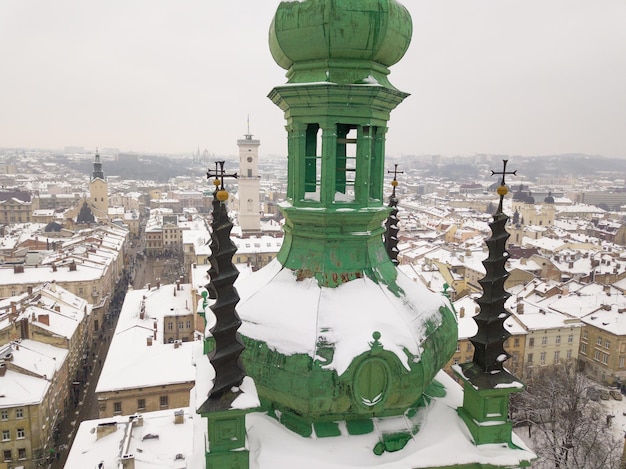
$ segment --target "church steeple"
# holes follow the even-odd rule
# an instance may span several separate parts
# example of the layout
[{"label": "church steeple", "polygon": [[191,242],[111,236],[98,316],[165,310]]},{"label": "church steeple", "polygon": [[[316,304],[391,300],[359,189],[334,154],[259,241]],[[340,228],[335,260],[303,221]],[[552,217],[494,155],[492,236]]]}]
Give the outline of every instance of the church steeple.
[{"label": "church steeple", "polygon": [[100,156],[97,148],[96,151],[93,165],[92,180],[96,179],[100,179],[105,180],[105,176],[102,168],[102,164],[100,160]]},{"label": "church steeple", "polygon": [[102,167],[98,150],[96,149],[93,166],[93,170],[91,179],[89,185],[90,199],[90,203],[93,213],[98,220],[108,219],[108,185]]}]

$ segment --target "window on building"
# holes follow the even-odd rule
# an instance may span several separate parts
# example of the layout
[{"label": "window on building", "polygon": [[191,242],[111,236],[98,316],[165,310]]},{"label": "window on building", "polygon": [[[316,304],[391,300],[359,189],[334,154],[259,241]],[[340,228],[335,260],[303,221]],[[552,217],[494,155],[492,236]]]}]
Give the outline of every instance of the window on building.
[{"label": "window on building", "polygon": [[460,352],[460,345],[457,341],[456,351],[457,353]]},{"label": "window on building", "polygon": [[17,439],[21,439],[25,438],[25,432],[24,428],[18,428],[17,431],[16,437]]},{"label": "window on building", "polygon": [[16,419],[22,419],[23,417],[23,409],[21,408],[17,408],[16,411]]},{"label": "window on building", "polygon": [[566,355],[566,357],[569,361],[572,357],[572,350],[570,349],[568,349]]},{"label": "window on building", "polygon": [[609,355],[605,353],[603,353],[602,356],[602,361],[604,364],[608,364],[608,359]]},{"label": "window on building", "polygon": [[545,365],[546,361],[546,352],[541,352],[540,357],[540,363],[541,365]]},{"label": "window on building", "polygon": [[183,321],[179,321],[178,323],[178,327],[179,329],[183,329],[184,327],[184,323]]},{"label": "window on building", "polygon": [[113,403],[113,407],[114,413],[121,413],[122,411],[122,403],[118,401]]},{"label": "window on building", "polygon": [[599,361],[601,357],[601,352],[597,350],[596,350],[594,354],[594,359]]},{"label": "window on building", "polygon": [[583,338],[584,340],[588,340],[588,331],[585,330],[583,333]]},{"label": "window on building", "polygon": [[548,342],[548,338],[547,336],[543,336],[542,339],[542,346],[546,346]]},{"label": "window on building", "polygon": [[534,338],[529,338],[529,347],[533,347],[534,345]]},{"label": "window on building", "polygon": [[2,430],[2,441],[9,441],[10,439],[10,430]]},{"label": "window on building", "polygon": [[4,410],[0,411],[0,420],[4,421],[8,420],[8,410]]},{"label": "window on building", "polygon": [[602,346],[602,338],[599,336],[598,336],[596,341],[596,345],[601,346]]},{"label": "window on building", "polygon": [[84,293],[84,289],[83,287],[79,287],[78,290],[79,295],[83,295]]},{"label": "window on building", "polygon": [[587,344],[582,343],[580,347],[580,351],[581,353],[586,355],[587,351]]},{"label": "window on building", "polygon": [[137,400],[137,406],[138,410],[144,410],[145,408],[145,399],[141,398]]},{"label": "window on building", "polygon": [[569,334],[568,337],[568,344],[572,344],[573,342],[573,334]]},{"label": "window on building", "polygon": [[554,354],[554,362],[555,364],[559,362],[560,358],[560,351],[555,351]]},{"label": "window on building", "polygon": [[459,363],[459,359],[457,358],[455,358],[453,363],[454,365],[458,365]]},{"label": "window on building", "polygon": [[527,359],[527,363],[528,365],[532,365],[533,363],[533,353],[529,353]]},{"label": "window on building", "polygon": [[168,326],[168,330],[173,330],[173,321],[168,321],[167,328]]},{"label": "window on building", "polygon": [[607,349],[611,348],[610,347],[610,342],[609,340],[605,340],[604,344],[604,348]]},{"label": "window on building", "polygon": [[558,334],[555,338],[555,342],[557,345],[561,343],[561,336],[559,335]]},{"label": "window on building", "polygon": [[4,462],[10,462],[12,459],[12,454],[11,450],[4,450],[3,452],[3,456]]},{"label": "window on building", "polygon": [[619,357],[619,368],[624,368],[625,364],[625,357]]},{"label": "window on building", "polygon": [[168,396],[166,395],[164,396],[160,396],[160,406],[163,407],[167,407],[168,405]]},{"label": "window on building", "polygon": [[188,320],[186,322],[186,329],[191,329],[191,322],[192,321]]},{"label": "window on building", "polygon": [[517,347],[519,346],[520,340],[518,337],[515,337],[514,340],[514,346]]},{"label": "window on building", "polygon": [[468,342],[466,349],[467,352],[471,352],[472,350],[472,344]]}]

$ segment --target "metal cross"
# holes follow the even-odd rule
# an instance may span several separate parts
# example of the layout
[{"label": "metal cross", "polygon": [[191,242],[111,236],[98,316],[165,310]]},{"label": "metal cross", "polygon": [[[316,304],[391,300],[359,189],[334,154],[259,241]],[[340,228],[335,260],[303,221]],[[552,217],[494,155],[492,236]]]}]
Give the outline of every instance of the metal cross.
[{"label": "metal cross", "polygon": [[225,161],[216,161],[215,164],[216,168],[214,172],[207,170],[207,179],[214,177],[219,178],[220,182],[220,190],[224,190],[224,177],[232,177],[236,179],[238,178],[238,173],[228,174],[224,173],[224,167]]},{"label": "metal cross", "polygon": [[393,171],[389,171],[388,169],[387,173],[393,173],[394,175],[394,176],[393,180],[397,180],[397,174],[404,174],[403,171],[399,171],[397,170],[398,164],[394,164],[394,169]]},{"label": "metal cross", "polygon": [[503,171],[501,172],[496,172],[492,170],[491,173],[492,177],[494,175],[502,175],[501,185],[505,186],[505,177],[507,174],[516,175],[517,170],[510,172],[506,172],[506,168],[508,161],[509,160],[503,160]]}]

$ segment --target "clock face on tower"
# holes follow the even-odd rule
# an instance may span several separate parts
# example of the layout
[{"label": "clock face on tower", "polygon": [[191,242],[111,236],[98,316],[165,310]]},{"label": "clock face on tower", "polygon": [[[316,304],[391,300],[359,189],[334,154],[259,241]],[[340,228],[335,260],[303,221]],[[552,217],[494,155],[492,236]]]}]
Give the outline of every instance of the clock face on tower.
[{"label": "clock face on tower", "polygon": [[247,161],[250,162],[254,161],[253,160],[253,159],[250,155],[248,158],[247,156]]}]

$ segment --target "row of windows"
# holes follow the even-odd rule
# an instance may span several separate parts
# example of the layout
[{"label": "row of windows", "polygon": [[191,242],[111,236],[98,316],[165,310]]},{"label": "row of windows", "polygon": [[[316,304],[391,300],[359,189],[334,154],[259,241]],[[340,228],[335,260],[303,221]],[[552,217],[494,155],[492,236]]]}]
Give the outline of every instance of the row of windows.
[{"label": "row of windows", "polygon": [[[11,462],[13,457],[12,452],[11,450],[4,450],[3,452],[3,456],[4,462]],[[27,459],[26,453],[26,449],[24,448],[18,448],[18,460],[22,460]]]},{"label": "row of windows", "polygon": [[[541,341],[541,345],[544,346],[548,345],[549,341],[549,340],[548,336],[543,336]],[[560,346],[561,342],[561,337],[562,336],[559,335],[555,336],[555,344]],[[573,338],[574,338],[573,334],[569,334],[568,337],[567,341],[568,345],[573,343]],[[529,347],[533,347],[535,344],[535,338],[531,337],[528,342],[529,346]]]},{"label": "row of windows", "polygon": [[[181,329],[191,329],[191,322],[192,321],[188,320],[186,322],[180,321],[178,321],[178,328]],[[174,329],[174,322],[172,321],[168,321],[167,325],[167,329],[171,331],[172,330]]]},{"label": "row of windows", "polygon": [[[160,408],[164,408],[168,407],[169,403],[168,396],[164,395],[165,396],[160,396],[159,400]],[[146,410],[146,402],[144,398],[137,399],[137,410]],[[113,403],[113,407],[114,413],[122,413],[122,402],[118,401]]]},{"label": "row of windows", "polygon": [[[547,352],[541,352],[539,358],[540,358],[539,365],[546,365]],[[527,356],[527,365],[531,367],[534,363],[534,354],[530,352]],[[561,358],[560,351],[556,350],[553,355],[553,363],[557,363]],[[568,349],[566,353],[566,359],[569,360],[572,358],[572,349]]]},{"label": "row of windows", "polygon": [[[10,441],[11,439],[11,431],[7,429],[3,430],[2,431],[2,441]],[[24,439],[25,437],[25,429],[23,428],[18,428],[16,432],[16,439]]]},{"label": "row of windows", "polygon": [[[8,409],[4,409],[0,411],[0,420],[5,421],[9,420],[9,411]],[[24,415],[23,408],[17,408],[15,411],[15,417],[16,419],[20,419],[24,418]]]}]

